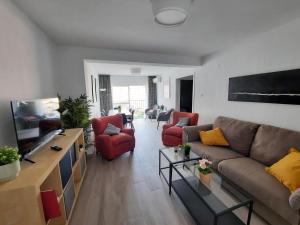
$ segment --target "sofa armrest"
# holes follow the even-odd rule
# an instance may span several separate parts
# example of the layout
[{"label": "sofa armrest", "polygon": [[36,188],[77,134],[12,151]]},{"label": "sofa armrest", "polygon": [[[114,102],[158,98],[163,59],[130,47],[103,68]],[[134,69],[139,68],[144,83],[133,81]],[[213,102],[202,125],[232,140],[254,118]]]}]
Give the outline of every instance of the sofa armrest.
[{"label": "sofa armrest", "polygon": [[213,124],[206,124],[208,125],[192,126],[183,127],[183,143],[191,142],[196,141],[200,141],[199,132],[200,131],[204,131],[211,130],[213,126],[211,125]]},{"label": "sofa armrest", "polygon": [[297,189],[297,190],[292,193],[291,194],[289,198],[289,203],[292,209],[299,211],[300,209],[300,188]]},{"label": "sofa armrest", "polygon": [[134,136],[134,130],[130,128],[124,128],[120,131],[127,134],[131,136]]}]

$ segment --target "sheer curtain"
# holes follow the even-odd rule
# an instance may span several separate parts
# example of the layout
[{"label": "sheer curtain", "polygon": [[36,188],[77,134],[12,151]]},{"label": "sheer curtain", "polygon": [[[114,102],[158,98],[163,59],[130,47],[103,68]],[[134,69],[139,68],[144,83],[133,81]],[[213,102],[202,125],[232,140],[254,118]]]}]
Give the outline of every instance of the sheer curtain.
[{"label": "sheer curtain", "polygon": [[99,75],[99,84],[100,102],[100,110],[103,111],[103,110],[107,113],[113,108],[112,101],[112,95],[111,86],[110,75]]},{"label": "sheer curtain", "polygon": [[157,104],[157,87],[156,83],[153,83],[153,78],[154,80],[155,76],[149,76],[148,79],[148,92],[149,90],[148,97],[148,107],[150,108]]}]

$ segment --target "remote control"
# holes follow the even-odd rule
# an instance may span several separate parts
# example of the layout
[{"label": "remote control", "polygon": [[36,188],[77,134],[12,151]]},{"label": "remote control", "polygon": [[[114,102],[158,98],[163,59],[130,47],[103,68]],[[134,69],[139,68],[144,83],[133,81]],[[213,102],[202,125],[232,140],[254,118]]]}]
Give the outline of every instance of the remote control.
[{"label": "remote control", "polygon": [[50,146],[51,150],[60,151],[62,150],[62,148],[56,145],[52,145],[54,146]]}]

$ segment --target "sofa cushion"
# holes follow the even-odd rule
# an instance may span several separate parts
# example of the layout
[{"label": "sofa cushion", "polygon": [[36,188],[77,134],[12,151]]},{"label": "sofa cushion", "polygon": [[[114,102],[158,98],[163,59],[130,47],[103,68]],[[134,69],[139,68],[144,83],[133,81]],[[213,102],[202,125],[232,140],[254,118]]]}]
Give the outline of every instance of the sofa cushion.
[{"label": "sofa cushion", "polygon": [[183,131],[182,127],[174,126],[171,127],[165,130],[165,134],[168,135],[175,136],[181,138],[182,136],[182,131]]},{"label": "sofa cushion", "polygon": [[262,164],[250,158],[243,158],[231,159],[223,161],[219,163],[218,168],[219,172],[239,186],[255,198],[260,200],[260,202],[273,210],[283,218],[288,221],[292,224],[298,224],[295,222],[299,220],[299,213],[292,209],[289,204],[289,198],[290,194],[289,190],[272,176],[265,171],[265,166]]},{"label": "sofa cushion", "polygon": [[215,121],[213,127],[215,128],[220,127],[226,139],[229,143],[231,149],[236,151],[248,157],[251,146],[252,143],[259,125],[254,123],[239,120],[225,117],[218,117]]},{"label": "sofa cushion", "polygon": [[293,147],[300,150],[300,133],[298,132],[276,127],[265,125],[261,125],[258,130],[254,140],[252,146],[250,153],[250,157],[266,165],[266,166],[270,166],[278,161],[288,154],[288,150]]},{"label": "sofa cushion", "polygon": [[204,145],[221,146],[229,146],[229,144],[227,140],[225,138],[223,134],[221,129],[219,128],[215,128],[215,129],[207,131],[199,131],[199,133],[201,141]]},{"label": "sofa cushion", "polygon": [[180,117],[178,123],[177,122],[176,126],[181,127],[187,126],[189,123],[190,118],[186,117]]},{"label": "sofa cushion", "polygon": [[291,148],[288,154],[283,158],[274,164],[270,167],[266,167],[265,170],[270,174],[276,178],[292,192],[299,188],[300,188],[300,153],[297,149]]},{"label": "sofa cushion", "polygon": [[116,146],[117,146],[123,143],[131,142],[133,139],[133,137],[127,134],[123,133],[119,133],[118,135],[111,136],[111,140],[113,145]]},{"label": "sofa cushion", "polygon": [[244,156],[236,152],[224,147],[212,146],[208,146],[203,144],[199,142],[189,142],[188,144],[192,145],[191,146],[191,150],[195,153],[200,156],[200,157],[205,156],[211,161],[213,162],[213,168],[216,169],[217,169],[218,163],[223,160],[228,159],[243,157],[245,157]]},{"label": "sofa cushion", "polygon": [[121,129],[117,127],[110,123],[108,123],[107,126],[104,131],[103,134],[112,135],[116,135],[120,133]]}]

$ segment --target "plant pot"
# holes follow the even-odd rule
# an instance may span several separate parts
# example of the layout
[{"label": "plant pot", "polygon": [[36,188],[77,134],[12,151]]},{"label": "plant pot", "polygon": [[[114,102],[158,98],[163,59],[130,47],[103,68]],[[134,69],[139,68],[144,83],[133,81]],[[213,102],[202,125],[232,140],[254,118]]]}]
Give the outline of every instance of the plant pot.
[{"label": "plant pot", "polygon": [[20,162],[21,161],[17,160],[11,163],[6,165],[0,166],[0,182],[11,180],[15,178],[19,175],[20,169]]},{"label": "plant pot", "polygon": [[207,174],[202,174],[204,173],[199,172],[200,180],[204,183],[208,185],[210,185],[211,179],[211,173]]},{"label": "plant pot", "polygon": [[190,152],[191,149],[189,148],[184,148],[184,154],[187,158],[189,156]]}]

